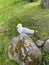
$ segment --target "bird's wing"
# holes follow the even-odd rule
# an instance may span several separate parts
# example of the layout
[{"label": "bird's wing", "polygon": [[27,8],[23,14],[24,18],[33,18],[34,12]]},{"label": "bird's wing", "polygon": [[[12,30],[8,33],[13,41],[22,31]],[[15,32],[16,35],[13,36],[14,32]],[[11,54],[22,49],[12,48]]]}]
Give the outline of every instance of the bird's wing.
[{"label": "bird's wing", "polygon": [[35,31],[24,27],[23,26],[22,33],[27,34],[33,34],[34,32]]}]

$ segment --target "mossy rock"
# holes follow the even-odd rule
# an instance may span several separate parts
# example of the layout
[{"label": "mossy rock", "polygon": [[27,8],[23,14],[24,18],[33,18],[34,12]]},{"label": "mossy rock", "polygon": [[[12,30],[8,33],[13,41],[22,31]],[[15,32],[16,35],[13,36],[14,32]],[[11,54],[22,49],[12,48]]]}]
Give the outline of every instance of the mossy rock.
[{"label": "mossy rock", "polygon": [[[20,65],[24,65],[22,64],[27,65],[36,65],[40,64],[42,59],[42,55],[40,51],[36,46],[34,42],[33,42],[31,38],[30,38],[26,35],[21,35],[19,36],[15,38],[14,37],[14,42],[16,43],[12,43],[11,47],[9,48],[10,50],[10,54],[8,55],[11,55],[12,59],[17,61]],[[9,56],[9,58],[10,58],[10,57]]]}]

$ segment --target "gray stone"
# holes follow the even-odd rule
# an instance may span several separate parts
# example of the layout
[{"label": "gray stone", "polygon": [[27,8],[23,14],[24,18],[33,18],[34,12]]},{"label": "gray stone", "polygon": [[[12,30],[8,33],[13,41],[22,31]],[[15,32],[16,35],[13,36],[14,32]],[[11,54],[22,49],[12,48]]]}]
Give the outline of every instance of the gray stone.
[{"label": "gray stone", "polygon": [[41,3],[46,7],[44,8],[49,8],[49,0],[41,0]]},{"label": "gray stone", "polygon": [[14,60],[20,64],[21,65],[39,65],[41,63],[42,59],[42,55],[39,49],[38,47],[37,49],[37,47],[34,42],[33,42],[31,38],[30,38],[26,35],[18,35],[20,36],[16,37],[12,40],[12,44],[9,46],[8,50],[8,54],[9,58]]},{"label": "gray stone", "polygon": [[45,52],[49,53],[49,39],[47,40],[46,41],[44,45],[43,48]]},{"label": "gray stone", "polygon": [[47,65],[49,65],[49,62],[47,62]]},{"label": "gray stone", "polygon": [[44,41],[40,40],[37,40],[36,43],[36,45],[40,47],[41,46],[44,44]]}]

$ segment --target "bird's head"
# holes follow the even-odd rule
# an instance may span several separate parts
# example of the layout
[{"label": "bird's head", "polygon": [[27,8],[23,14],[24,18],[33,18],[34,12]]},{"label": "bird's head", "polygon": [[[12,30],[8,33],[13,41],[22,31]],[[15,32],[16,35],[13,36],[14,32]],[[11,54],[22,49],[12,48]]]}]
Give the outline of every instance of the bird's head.
[{"label": "bird's head", "polygon": [[23,25],[19,23],[16,27],[17,28],[21,28],[22,26]]}]

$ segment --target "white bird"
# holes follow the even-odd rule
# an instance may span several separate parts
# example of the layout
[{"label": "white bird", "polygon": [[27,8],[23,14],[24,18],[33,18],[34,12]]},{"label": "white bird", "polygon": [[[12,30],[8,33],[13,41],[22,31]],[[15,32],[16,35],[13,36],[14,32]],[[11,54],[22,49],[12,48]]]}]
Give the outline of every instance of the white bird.
[{"label": "white bird", "polygon": [[16,27],[18,32],[20,33],[18,34],[32,34],[37,33],[37,31],[29,29],[25,27],[22,27],[22,24],[19,23]]}]

